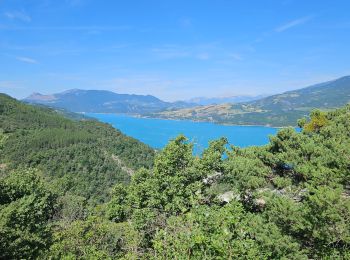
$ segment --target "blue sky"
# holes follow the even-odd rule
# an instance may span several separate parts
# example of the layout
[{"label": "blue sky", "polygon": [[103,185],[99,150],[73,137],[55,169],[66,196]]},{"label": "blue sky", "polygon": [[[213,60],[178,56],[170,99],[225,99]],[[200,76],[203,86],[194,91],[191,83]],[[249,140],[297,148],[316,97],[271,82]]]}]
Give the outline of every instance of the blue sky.
[{"label": "blue sky", "polygon": [[33,92],[54,93],[73,88],[88,89],[106,89],[120,93],[152,94],[166,100],[177,100],[200,96],[217,96],[270,94],[298,88],[350,74],[350,1],[326,0],[235,1],[231,0],[173,0],[129,0],[125,1],[113,0],[0,0],[0,91],[21,99]]}]

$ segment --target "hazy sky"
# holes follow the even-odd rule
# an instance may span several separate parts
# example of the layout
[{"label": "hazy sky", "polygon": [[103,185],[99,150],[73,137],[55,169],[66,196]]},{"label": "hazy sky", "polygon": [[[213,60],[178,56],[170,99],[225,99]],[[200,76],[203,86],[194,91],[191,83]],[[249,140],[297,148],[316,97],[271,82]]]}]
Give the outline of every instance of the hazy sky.
[{"label": "hazy sky", "polygon": [[33,92],[54,93],[73,88],[90,89],[106,89],[121,93],[152,94],[166,100],[176,100],[199,96],[222,96],[248,94],[269,94],[297,88],[350,74],[350,1],[326,0],[254,0],[172,0],[123,0],[0,0],[0,91],[21,99]]}]

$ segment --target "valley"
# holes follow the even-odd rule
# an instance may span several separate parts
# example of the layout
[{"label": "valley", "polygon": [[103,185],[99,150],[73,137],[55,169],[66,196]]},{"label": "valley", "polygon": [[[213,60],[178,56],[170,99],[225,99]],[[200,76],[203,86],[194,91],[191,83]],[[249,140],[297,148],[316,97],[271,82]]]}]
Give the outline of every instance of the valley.
[{"label": "valley", "polygon": [[[125,135],[111,126],[88,118],[81,118],[40,106],[25,104],[1,93],[0,105],[0,258],[9,259],[25,258],[46,259],[60,259],[78,256],[82,259],[150,259],[191,258],[202,254],[225,259],[232,257],[263,258],[268,255],[274,258],[304,259],[335,258],[346,259],[349,254],[348,238],[350,229],[347,219],[350,213],[349,171],[350,133],[350,105],[328,112],[314,110],[310,115],[310,119],[299,120],[301,132],[291,128],[284,128],[273,134],[263,146],[252,146],[244,148],[230,145],[227,137],[214,137],[204,149],[196,152],[193,141],[180,134],[170,140],[163,149],[155,151],[148,146]],[[258,135],[242,127],[242,131],[251,139]]]},{"label": "valley", "polygon": [[284,126],[296,126],[298,118],[307,117],[309,112],[316,108],[325,110],[325,111],[337,108],[350,102],[350,76],[346,76],[329,82],[322,83],[297,90],[287,92],[280,94],[267,97],[258,100],[243,103],[214,105],[196,107],[192,108],[187,108],[171,111],[163,111],[152,115],[160,118],[175,119],[185,119],[199,121],[208,121],[221,124],[244,125],[258,125],[279,127]]},{"label": "valley", "polygon": [[287,0],[277,1],[176,1],[54,0],[0,1],[0,260],[275,260],[350,260],[350,1]]},{"label": "valley", "polygon": [[199,121],[231,125],[251,125],[276,127],[297,126],[297,120],[308,115],[313,109],[331,110],[345,105],[350,102],[350,76],[345,76],[338,79],[279,94],[261,98],[257,97],[256,100],[245,102],[214,104],[197,106],[198,104],[184,101],[170,102],[163,101],[153,96],[118,94],[109,91],[95,90],[71,90],[57,94],[47,95],[43,95],[36,93],[24,99],[25,102],[59,108],[74,112],[127,114],[141,117]]}]

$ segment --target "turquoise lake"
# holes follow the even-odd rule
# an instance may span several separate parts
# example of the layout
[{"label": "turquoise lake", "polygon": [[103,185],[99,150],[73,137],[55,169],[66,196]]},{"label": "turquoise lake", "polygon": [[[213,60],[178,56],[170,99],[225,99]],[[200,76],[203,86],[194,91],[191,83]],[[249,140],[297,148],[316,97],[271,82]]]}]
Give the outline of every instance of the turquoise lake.
[{"label": "turquoise lake", "polygon": [[201,151],[208,146],[209,141],[222,137],[226,137],[229,141],[230,144],[241,147],[245,147],[255,145],[262,145],[267,144],[269,135],[275,134],[278,130],[277,128],[256,126],[237,126],[221,125],[205,122],[197,122],[181,120],[171,120],[157,119],[141,118],[124,115],[108,114],[100,114],[88,113],[87,115],[95,118],[101,121],[112,125],[127,135],[137,139],[157,149],[162,148],[167,144],[169,140],[180,134],[184,134],[188,139],[194,143],[195,147],[195,152]]}]

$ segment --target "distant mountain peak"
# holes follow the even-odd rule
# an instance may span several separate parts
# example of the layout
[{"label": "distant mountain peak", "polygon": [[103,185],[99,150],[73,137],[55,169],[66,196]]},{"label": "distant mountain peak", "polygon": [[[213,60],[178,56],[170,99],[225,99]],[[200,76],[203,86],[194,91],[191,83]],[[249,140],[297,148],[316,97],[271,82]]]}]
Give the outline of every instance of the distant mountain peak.
[{"label": "distant mountain peak", "polygon": [[40,93],[36,92],[32,93],[29,97],[25,98],[29,100],[44,101],[52,101],[56,99],[57,98],[53,95],[44,95]]},{"label": "distant mountain peak", "polygon": [[151,95],[121,94],[106,90],[93,90],[71,89],[63,92],[50,95],[43,95],[39,93],[34,93],[25,99],[23,100],[30,103],[37,103],[65,109],[73,112],[108,113],[144,114],[152,113],[169,109],[176,109],[192,107],[195,105],[192,104],[177,102],[172,103],[163,101]]}]

